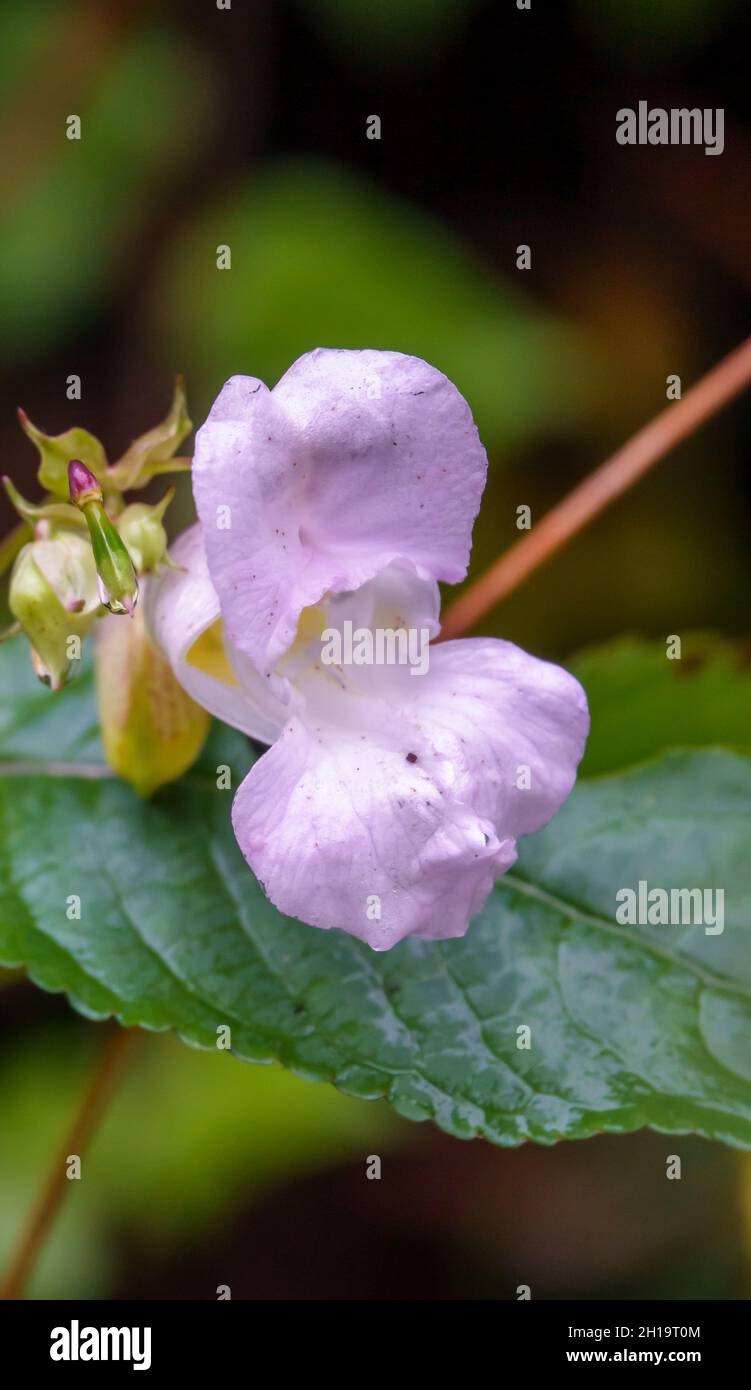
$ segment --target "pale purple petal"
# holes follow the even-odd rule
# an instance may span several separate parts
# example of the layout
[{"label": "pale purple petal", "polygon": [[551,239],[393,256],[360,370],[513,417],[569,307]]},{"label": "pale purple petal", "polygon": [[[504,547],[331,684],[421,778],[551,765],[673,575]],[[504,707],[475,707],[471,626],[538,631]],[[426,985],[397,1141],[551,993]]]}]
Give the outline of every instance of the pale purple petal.
[{"label": "pale purple petal", "polygon": [[234,377],[225,385],[196,441],[193,475],[196,502],[204,530],[208,563],[231,641],[265,672],[294,641],[300,612],[327,593],[357,589],[395,560],[409,560],[420,577],[456,582],[466,574],[472,527],[485,479],[486,457],[466,402],[445,376],[419,359],[391,352],[318,349],[296,361],[272,392],[254,378]]},{"label": "pale purple petal", "polygon": [[510,642],[490,638],[459,639],[431,647],[429,677],[403,686],[407,695],[419,701],[419,717],[430,729],[434,749],[449,761],[454,770],[456,796],[470,799],[475,809],[514,836],[531,833],[544,826],[571,792],[589,731],[589,715],[585,693],[577,680],[560,666],[536,658]]},{"label": "pale purple petal", "polygon": [[297,640],[275,669],[294,682],[296,692],[304,698],[308,717],[326,716],[326,705],[332,695],[347,693],[350,698],[338,703],[335,716],[337,725],[342,727],[360,718],[361,703],[352,696],[391,698],[394,675],[388,666],[373,664],[345,664],[326,664],[324,652],[331,647],[328,634],[339,633],[341,650],[344,654],[349,627],[350,648],[360,632],[394,634],[393,646],[397,653],[420,664],[429,658],[429,643],[439,633],[440,592],[436,581],[420,579],[407,562],[394,562],[358,589],[332,596],[325,605],[307,612],[318,616],[317,624],[305,623],[311,629],[308,641]]},{"label": "pale purple petal", "polygon": [[515,861],[517,836],[538,828],[552,816],[572,788],[588,730],[587,702],[579,684],[565,671],[527,655],[509,643],[480,638],[432,648],[430,672],[414,678],[403,668],[390,668],[390,701],[307,680],[305,723],[293,718],[272,750],[258,762],[238,791],[232,815],[238,842],[272,901],[284,912],[320,927],[340,927],[383,951],[409,934],[431,939],[463,935],[497,877]]},{"label": "pale purple petal", "polygon": [[233,824],[240,847],[272,902],[283,912],[320,928],[340,928],[383,951],[409,935],[437,938],[463,935],[471,915],[483,905],[497,873],[516,859],[512,841],[499,842],[491,824],[443,794],[430,771],[407,761],[403,745],[395,746],[385,729],[378,744],[355,735],[324,739],[294,718],[274,746],[262,757],[239,788],[233,807]]},{"label": "pale purple petal", "polygon": [[[149,577],[145,599],[147,619],[152,634],[167,656],[178,680],[189,695],[212,714],[234,727],[266,743],[273,742],[289,716],[289,709],[275,698],[264,681],[253,668],[243,673],[242,683],[235,675],[234,662],[236,655],[223,639],[218,598],[209,578],[202,542],[200,523],[183,533],[169,553],[180,570],[166,570],[160,578]],[[211,660],[206,654],[206,636],[210,632],[213,638]],[[204,650],[198,645],[203,637]]]}]

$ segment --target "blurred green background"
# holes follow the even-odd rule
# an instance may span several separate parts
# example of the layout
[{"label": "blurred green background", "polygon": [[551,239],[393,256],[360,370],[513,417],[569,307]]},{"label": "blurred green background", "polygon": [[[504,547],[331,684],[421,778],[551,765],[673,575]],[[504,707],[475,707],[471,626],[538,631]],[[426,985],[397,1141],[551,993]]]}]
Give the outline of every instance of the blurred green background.
[{"label": "blurred green background", "polygon": [[[244,371],[273,382],[301,352],[318,345],[414,351],[445,371],[469,399],[491,459],[490,482],[475,533],[472,575],[517,538],[516,507],[528,503],[535,519],[663,405],[669,374],[689,384],[747,333],[751,269],[747,193],[751,176],[751,114],[745,66],[733,60],[749,46],[748,12],[740,0],[565,0],[519,12],[510,0],[236,0],[228,12],[208,3],[39,3],[0,9],[0,427],[4,469],[31,496],[37,457],[15,422],[17,404],[52,434],[79,423],[101,436],[111,458],[166,412],[175,371],[185,371],[192,417],[199,423],[228,374]],[[681,1141],[693,1178],[665,1196],[664,1140],[651,1134],[509,1153],[455,1141],[281,1072],[193,1052],[171,1037],[144,1036],[68,1200],[30,1291],[40,1297],[214,1297],[219,1283],[245,1298],[510,1298],[522,1282],[538,1297],[746,1297],[751,1289],[744,1211],[751,1183],[739,1157],[699,1141]],[[627,631],[657,638],[691,629],[748,632],[751,407],[743,401],[706,427],[482,625],[554,659]],[[0,976],[0,1261],[5,1259],[103,1040],[103,1032],[13,975]],[[614,141],[616,110],[646,97],[654,105],[725,107],[726,151],[719,159],[692,148],[619,148]],[[171,515],[181,525],[190,518],[189,486],[182,485]],[[366,1155],[383,1156],[384,1181],[364,1180]],[[67,115],[81,115],[82,140],[65,139]],[[216,269],[216,246],[231,246],[232,270]],[[532,270],[516,270],[518,245],[532,247]],[[82,401],[65,398],[69,375],[81,376]],[[366,138],[368,116],[381,117],[381,140]]]}]

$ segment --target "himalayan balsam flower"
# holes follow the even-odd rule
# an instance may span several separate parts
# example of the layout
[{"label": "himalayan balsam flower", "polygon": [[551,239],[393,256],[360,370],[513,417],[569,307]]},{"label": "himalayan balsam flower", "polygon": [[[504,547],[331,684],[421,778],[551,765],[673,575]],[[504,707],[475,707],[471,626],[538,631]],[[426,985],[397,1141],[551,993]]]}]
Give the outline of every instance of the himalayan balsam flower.
[{"label": "himalayan balsam flower", "polygon": [[285,913],[321,928],[340,927],[382,951],[410,935],[430,939],[462,936],[498,877],[515,862],[517,837],[543,827],[570,793],[586,739],[589,717],[583,690],[571,675],[507,642],[488,638],[464,639],[430,647],[429,670],[415,677],[407,664],[331,665],[322,660],[323,634],[351,629],[439,629],[439,580],[455,583],[463,579],[488,463],[468,406],[447,377],[417,358],[391,352],[318,349],[300,358],[272,391],[257,379],[237,375],[225,385],[197,437],[192,480],[200,523],[181,536],[172,553],[184,572],[171,572],[159,585],[150,615],[157,635],[187,693],[224,721],[270,746],[238,788],[232,820],[239,846],[272,902]]}]

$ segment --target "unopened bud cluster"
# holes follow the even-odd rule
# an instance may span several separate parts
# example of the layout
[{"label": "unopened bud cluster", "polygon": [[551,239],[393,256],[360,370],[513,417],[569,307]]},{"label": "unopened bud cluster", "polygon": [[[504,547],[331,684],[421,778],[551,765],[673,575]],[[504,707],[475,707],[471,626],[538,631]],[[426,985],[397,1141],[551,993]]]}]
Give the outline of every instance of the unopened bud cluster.
[{"label": "unopened bud cluster", "polygon": [[38,477],[44,496],[38,504],[25,500],[7,477],[3,485],[21,521],[2,553],[15,556],[9,587],[9,606],[16,624],[29,640],[32,665],[39,679],[58,691],[74,672],[80,660],[83,641],[97,623],[100,633],[97,681],[103,740],[111,765],[145,795],[181,773],[196,757],[208,731],[209,717],[186,696],[148,634],[140,606],[135,623],[120,624],[122,615],[134,619],[141,589],[168,559],[164,514],[175,492],[171,486],[158,503],[125,502],[124,493],[142,489],[157,475],[187,470],[191,461],[173,456],[192,426],[187,413],[182,381],[178,379],[170,412],[162,423],[138,438],[118,461],[109,465],[102,443],[84,429],[75,428],[55,437],[44,434],[19,410],[20,425],[40,453]]},{"label": "unopened bud cluster", "polygon": [[139,598],[139,578],[168,562],[164,513],[175,491],[171,487],[158,504],[124,503],[123,492],[142,488],[158,473],[186,468],[189,462],[171,457],[190,429],[182,381],[178,380],[170,413],[162,423],[136,440],[117,463],[109,465],[101,442],[84,429],[75,428],[57,436],[45,435],[19,410],[20,425],[40,453],[38,479],[46,495],[38,505],[25,500],[8,478],[3,482],[28,537],[16,557],[10,581],[9,602],[10,611],[30,641],[32,662],[39,677],[56,690],[72,675],[78,645],[104,611],[132,617]]}]

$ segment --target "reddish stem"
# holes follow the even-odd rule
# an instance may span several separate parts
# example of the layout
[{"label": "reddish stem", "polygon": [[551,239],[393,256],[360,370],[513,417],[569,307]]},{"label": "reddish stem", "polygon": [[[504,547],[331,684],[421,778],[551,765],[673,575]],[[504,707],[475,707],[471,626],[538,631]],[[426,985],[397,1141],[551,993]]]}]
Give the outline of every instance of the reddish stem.
[{"label": "reddish stem", "polygon": [[751,382],[751,337],[707,373],[680,400],[667,406],[658,416],[587,477],[469,587],[448,610],[443,619],[439,641],[455,637],[474,626],[480,618],[503,599],[678,444],[732,400]]}]

